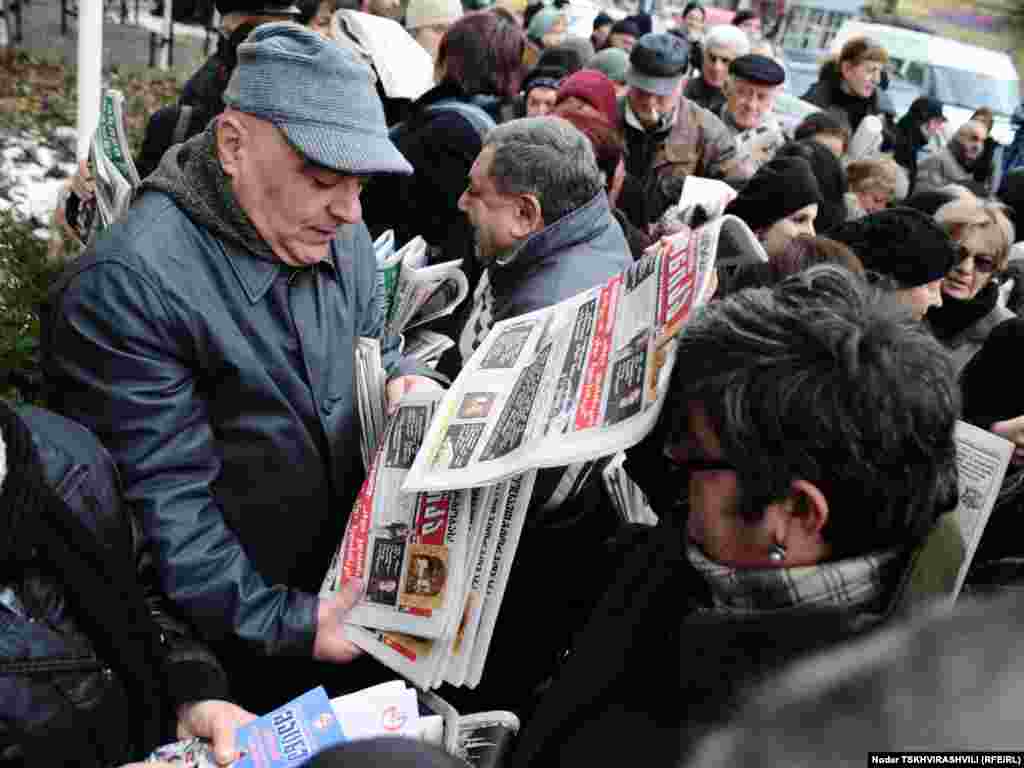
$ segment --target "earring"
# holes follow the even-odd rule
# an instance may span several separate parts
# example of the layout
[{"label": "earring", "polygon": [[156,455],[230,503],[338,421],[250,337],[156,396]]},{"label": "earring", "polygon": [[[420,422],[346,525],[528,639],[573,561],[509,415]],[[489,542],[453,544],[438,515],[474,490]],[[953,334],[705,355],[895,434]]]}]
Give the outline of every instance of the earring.
[{"label": "earring", "polygon": [[780,543],[774,543],[771,548],[768,556],[770,561],[774,563],[779,563],[783,562],[786,556],[786,547]]}]

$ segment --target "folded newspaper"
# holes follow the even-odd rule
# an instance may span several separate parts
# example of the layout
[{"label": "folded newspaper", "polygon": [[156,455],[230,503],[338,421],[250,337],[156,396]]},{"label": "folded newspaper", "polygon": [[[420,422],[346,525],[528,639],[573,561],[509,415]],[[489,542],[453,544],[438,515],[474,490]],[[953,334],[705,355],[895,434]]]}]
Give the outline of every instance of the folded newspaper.
[{"label": "folded newspaper", "polygon": [[360,447],[365,469],[369,468],[386,424],[386,373],[383,366],[380,342],[377,338],[360,337],[356,341],[355,358],[356,398],[361,427],[360,434]]},{"label": "folded newspaper", "polygon": [[469,282],[461,267],[461,259],[428,266],[429,246],[422,237],[416,237],[398,250],[394,250],[394,231],[388,229],[373,243],[377,260],[377,294],[385,321],[385,334],[404,336],[403,352],[425,362],[435,362],[446,349],[454,345],[452,340],[441,334],[425,330],[421,326],[452,313],[469,294]]},{"label": "folded newspaper", "polygon": [[124,98],[120,90],[106,89],[102,92],[98,125],[90,142],[88,163],[95,185],[95,195],[90,201],[80,201],[78,216],[68,222],[83,244],[88,244],[97,234],[111,225],[126,212],[141,181],[131,156],[130,147],[124,121]]},{"label": "folded newspaper", "polygon": [[535,475],[532,471],[490,488],[403,494],[400,487],[440,402],[441,393],[411,394],[404,397],[392,419],[352,510],[342,542],[326,574],[320,593],[336,592],[342,582],[355,578],[365,582],[365,594],[349,615],[349,635],[354,643],[424,690],[446,682],[473,687],[479,683],[526,513]]},{"label": "folded newspaper", "polygon": [[[519,720],[513,713],[501,711],[484,712],[461,715],[443,700],[431,694],[421,700],[416,690],[408,687],[404,681],[396,680],[330,699],[322,687],[316,688],[237,730],[237,743],[242,756],[232,764],[238,768],[272,768],[304,765],[321,751],[346,742],[386,736],[418,739],[441,747],[479,768],[495,764],[488,759],[519,731]],[[217,768],[210,742],[204,739],[194,738],[165,745],[154,751],[146,762],[165,762],[193,768]],[[421,715],[421,710],[436,713]]]},{"label": "folded newspaper", "polygon": [[611,455],[637,442],[652,428],[659,415],[675,353],[674,338],[692,311],[710,296],[716,284],[716,266],[761,261],[765,253],[746,224],[734,216],[722,216],[693,231],[687,227],[651,247],[644,258],[604,284],[550,307],[495,324],[446,393],[402,488],[405,492],[449,490],[495,484],[538,468],[562,466]]}]

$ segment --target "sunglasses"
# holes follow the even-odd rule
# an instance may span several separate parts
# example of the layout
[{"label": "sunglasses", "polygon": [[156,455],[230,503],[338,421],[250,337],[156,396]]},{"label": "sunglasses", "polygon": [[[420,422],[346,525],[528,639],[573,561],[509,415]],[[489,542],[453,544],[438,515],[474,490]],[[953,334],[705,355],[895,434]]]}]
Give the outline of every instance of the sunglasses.
[{"label": "sunglasses", "polygon": [[995,260],[991,257],[981,254],[974,253],[964,246],[960,246],[958,253],[958,257],[957,264],[961,263],[967,259],[973,257],[974,265],[975,270],[980,273],[990,273],[994,271],[996,264]]}]

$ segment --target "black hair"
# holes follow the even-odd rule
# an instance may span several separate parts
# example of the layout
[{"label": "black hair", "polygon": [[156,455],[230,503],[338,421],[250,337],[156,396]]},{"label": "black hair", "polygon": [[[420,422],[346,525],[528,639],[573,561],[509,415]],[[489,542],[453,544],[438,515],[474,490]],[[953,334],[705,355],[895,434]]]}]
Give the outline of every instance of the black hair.
[{"label": "black hair", "polygon": [[953,430],[960,402],[952,364],[945,350],[899,301],[845,269],[824,264],[789,277],[773,289],[744,290],[706,305],[682,332],[663,421],[669,442],[679,442],[688,431],[689,404],[699,403],[721,442],[723,457],[736,467],[740,497],[738,513],[751,524],[762,519],[765,507],[790,496],[792,481],[801,478],[815,485],[829,502],[829,516],[822,533],[836,558],[919,544],[938,516],[956,497],[956,472]]}]

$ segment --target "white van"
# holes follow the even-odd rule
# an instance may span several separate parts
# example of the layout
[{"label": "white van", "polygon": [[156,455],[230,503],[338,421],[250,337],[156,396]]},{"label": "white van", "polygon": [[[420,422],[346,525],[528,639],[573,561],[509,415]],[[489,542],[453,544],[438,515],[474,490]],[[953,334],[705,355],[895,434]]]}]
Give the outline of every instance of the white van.
[{"label": "white van", "polygon": [[993,138],[1005,144],[1011,140],[1010,116],[1021,103],[1019,77],[1010,56],[1005,53],[963,43],[939,36],[904,28],[851,20],[843,24],[831,44],[831,51],[836,54],[849,39],[865,35],[882,45],[890,56],[890,73],[924,94],[943,102],[950,131],[954,131],[980,107],[989,107],[995,115]]}]

